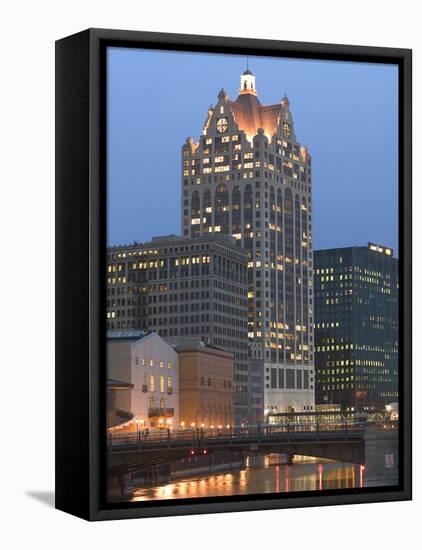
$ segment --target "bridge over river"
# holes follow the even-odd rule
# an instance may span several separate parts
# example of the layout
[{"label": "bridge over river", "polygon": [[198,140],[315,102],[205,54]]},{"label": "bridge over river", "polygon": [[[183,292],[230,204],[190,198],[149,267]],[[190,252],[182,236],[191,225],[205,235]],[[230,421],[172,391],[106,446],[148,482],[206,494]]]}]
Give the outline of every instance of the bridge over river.
[{"label": "bridge over river", "polygon": [[108,445],[108,469],[115,474],[175,461],[193,456],[210,454],[217,451],[232,451],[250,455],[256,453],[265,454],[276,453],[288,455],[306,455],[352,463],[363,464],[365,459],[365,426],[346,423],[338,424],[294,425],[279,426],[275,425],[240,427],[223,427],[211,429],[189,429],[174,431],[167,430],[149,433],[135,432],[109,436]]},{"label": "bridge over river", "polygon": [[[125,499],[130,493],[131,479],[137,479],[151,486],[168,483],[172,478],[172,472],[175,464],[206,464],[209,472],[216,471],[214,457],[218,457],[220,470],[225,468],[225,460],[229,469],[239,460],[237,468],[248,458],[257,464],[268,455],[286,455],[288,461],[298,455],[333,460],[340,463],[360,465],[365,471],[365,486],[393,485],[398,482],[398,435],[397,422],[384,421],[371,423],[346,421],[302,423],[296,422],[280,425],[237,427],[229,426],[210,429],[198,428],[191,429],[129,432],[118,434],[108,434],[107,461],[108,477],[113,494],[112,499]],[[203,469],[195,471],[202,475],[206,475]],[[188,476],[197,474],[185,472]],[[221,463],[221,455],[226,457]]]}]

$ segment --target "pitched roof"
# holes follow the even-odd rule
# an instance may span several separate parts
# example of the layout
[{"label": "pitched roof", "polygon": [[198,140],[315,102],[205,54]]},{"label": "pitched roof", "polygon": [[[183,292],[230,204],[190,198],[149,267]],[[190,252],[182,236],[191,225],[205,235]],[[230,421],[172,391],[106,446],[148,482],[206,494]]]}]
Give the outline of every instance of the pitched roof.
[{"label": "pitched roof", "polygon": [[276,132],[278,125],[280,115],[282,111],[282,104],[262,105],[256,95],[249,93],[241,93],[235,101],[227,100],[239,129],[244,131],[249,138],[257,134],[258,128],[262,128],[267,136],[271,136]]}]

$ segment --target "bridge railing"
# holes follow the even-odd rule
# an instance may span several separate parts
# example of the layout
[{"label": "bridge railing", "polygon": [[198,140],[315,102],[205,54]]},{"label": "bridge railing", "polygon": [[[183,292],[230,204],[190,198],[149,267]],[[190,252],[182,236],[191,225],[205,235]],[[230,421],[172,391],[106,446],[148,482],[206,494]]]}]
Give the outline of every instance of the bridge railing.
[{"label": "bridge railing", "polygon": [[198,441],[210,441],[221,439],[237,440],[254,438],[258,441],[263,438],[268,438],[283,434],[314,434],[316,439],[320,432],[343,432],[362,430],[364,425],[359,422],[316,422],[312,424],[306,423],[284,424],[271,425],[271,424],[248,426],[229,426],[214,428],[184,428],[177,430],[166,429],[133,431],[116,434],[110,432],[108,436],[109,449],[125,446],[142,445],[155,442],[160,443],[182,441],[192,441],[192,446],[196,445]]}]

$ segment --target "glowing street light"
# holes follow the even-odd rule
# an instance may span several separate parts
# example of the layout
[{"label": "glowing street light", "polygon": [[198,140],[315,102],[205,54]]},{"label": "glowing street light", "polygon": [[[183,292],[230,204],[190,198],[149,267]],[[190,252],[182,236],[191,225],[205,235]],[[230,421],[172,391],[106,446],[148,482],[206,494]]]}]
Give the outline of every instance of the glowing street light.
[{"label": "glowing street light", "polygon": [[144,424],[144,420],[140,419],[136,419],[135,421],[137,429],[137,433],[139,437],[140,430],[143,426]]}]

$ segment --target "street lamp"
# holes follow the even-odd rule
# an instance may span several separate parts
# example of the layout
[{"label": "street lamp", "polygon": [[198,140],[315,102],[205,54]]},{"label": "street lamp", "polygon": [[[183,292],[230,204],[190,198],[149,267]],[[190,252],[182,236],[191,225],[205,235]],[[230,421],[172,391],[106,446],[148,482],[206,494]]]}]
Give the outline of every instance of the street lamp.
[{"label": "street lamp", "polygon": [[140,431],[139,426],[143,424],[143,420],[140,419],[136,419],[137,432],[137,436],[139,439],[140,435]]}]

